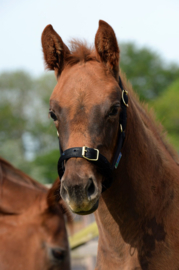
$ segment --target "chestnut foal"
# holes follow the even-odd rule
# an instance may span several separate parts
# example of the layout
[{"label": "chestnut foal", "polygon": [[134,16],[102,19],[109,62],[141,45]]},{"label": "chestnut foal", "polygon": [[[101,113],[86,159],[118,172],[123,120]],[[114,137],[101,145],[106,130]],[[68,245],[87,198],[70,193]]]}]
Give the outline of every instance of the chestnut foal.
[{"label": "chestnut foal", "polygon": [[88,49],[85,44],[73,41],[71,50],[64,44],[61,38],[49,24],[42,33],[42,43],[45,62],[48,69],[54,70],[57,78],[57,84],[50,98],[50,114],[53,119],[59,134],[61,157],[58,164],[61,181],[61,196],[67,203],[72,211],[78,214],[88,214],[94,211],[99,231],[99,243],[96,269],[126,269],[160,270],[179,269],[179,215],[178,211],[179,199],[178,195],[179,189],[179,171],[176,154],[164,141],[161,131],[145,108],[138,100],[129,84],[119,70],[119,47],[113,30],[105,21],[100,21],[98,30],[95,37],[95,49]]},{"label": "chestnut foal", "polygon": [[57,201],[56,192],[60,182],[55,182],[52,188],[49,190],[44,186],[37,182],[21,171],[12,166],[12,165],[0,157],[0,269],[3,270],[56,270],[70,270],[70,254],[67,233],[65,223],[66,218],[70,223],[71,217],[70,213],[66,209],[64,203],[59,196]]}]

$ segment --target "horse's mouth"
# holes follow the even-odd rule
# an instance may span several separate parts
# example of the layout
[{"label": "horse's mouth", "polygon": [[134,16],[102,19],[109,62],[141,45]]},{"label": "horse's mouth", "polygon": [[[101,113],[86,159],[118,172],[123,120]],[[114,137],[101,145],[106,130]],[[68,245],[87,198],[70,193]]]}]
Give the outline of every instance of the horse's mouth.
[{"label": "horse's mouth", "polygon": [[92,213],[97,210],[99,204],[99,200],[97,200],[97,201],[90,210],[86,211],[74,211],[71,209],[72,212],[79,215],[87,215]]}]

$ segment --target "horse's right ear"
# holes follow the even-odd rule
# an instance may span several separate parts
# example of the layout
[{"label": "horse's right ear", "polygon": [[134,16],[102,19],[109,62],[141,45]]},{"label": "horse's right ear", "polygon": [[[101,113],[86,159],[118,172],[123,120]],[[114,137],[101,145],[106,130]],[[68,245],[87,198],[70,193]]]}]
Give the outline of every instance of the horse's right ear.
[{"label": "horse's right ear", "polygon": [[104,21],[100,20],[99,23],[99,27],[95,37],[95,45],[97,53],[99,56],[100,60],[104,63],[105,63],[108,68],[112,73],[117,80],[118,80],[119,66],[119,54],[120,52],[118,44],[114,31],[111,26]]},{"label": "horse's right ear", "polygon": [[53,25],[47,25],[43,31],[41,39],[44,57],[45,62],[48,69],[56,71],[55,72],[56,76],[59,76],[61,73],[63,69],[66,56],[71,53],[70,52],[68,48],[63,42],[61,38],[55,31],[52,26]]}]

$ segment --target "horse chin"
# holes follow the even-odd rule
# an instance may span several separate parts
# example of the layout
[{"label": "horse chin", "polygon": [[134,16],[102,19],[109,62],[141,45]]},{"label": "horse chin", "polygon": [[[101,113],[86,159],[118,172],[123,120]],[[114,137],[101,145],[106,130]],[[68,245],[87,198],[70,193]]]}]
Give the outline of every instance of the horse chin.
[{"label": "horse chin", "polygon": [[92,213],[97,210],[99,204],[99,200],[97,200],[97,201],[90,210],[84,211],[75,211],[71,209],[72,212],[79,215],[87,215]]}]

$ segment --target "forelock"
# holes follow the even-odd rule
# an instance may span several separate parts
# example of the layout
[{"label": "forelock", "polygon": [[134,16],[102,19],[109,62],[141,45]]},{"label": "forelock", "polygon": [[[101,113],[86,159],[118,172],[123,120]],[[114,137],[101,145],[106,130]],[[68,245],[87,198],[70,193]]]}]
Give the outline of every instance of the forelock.
[{"label": "forelock", "polygon": [[98,61],[94,48],[90,47],[85,41],[81,41],[73,39],[73,40],[70,41],[70,54],[67,56],[66,61],[66,65],[68,65],[72,66],[80,62],[85,62],[83,63],[90,61]]}]

